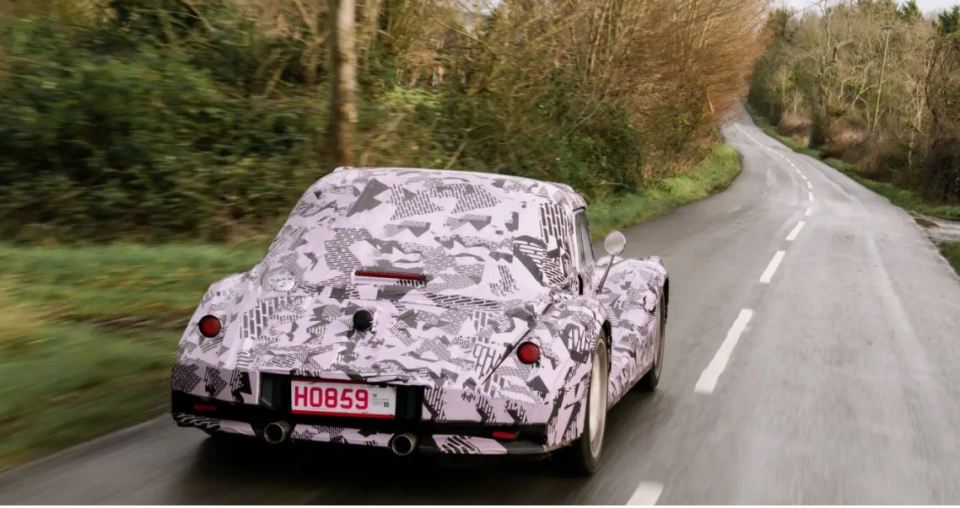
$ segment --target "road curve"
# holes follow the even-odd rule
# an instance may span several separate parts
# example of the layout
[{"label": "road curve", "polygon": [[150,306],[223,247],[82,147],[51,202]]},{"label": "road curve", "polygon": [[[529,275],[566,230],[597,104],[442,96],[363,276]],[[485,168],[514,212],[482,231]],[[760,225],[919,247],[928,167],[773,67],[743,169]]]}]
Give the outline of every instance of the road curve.
[{"label": "road curve", "polygon": [[439,464],[425,460],[403,460],[372,451],[319,448],[295,452],[254,445],[240,448],[214,442],[198,431],[178,428],[165,416],[0,475],[0,503],[236,503],[511,504],[536,503],[755,503],[960,504],[960,281],[909,215],[822,163],[788,150],[741,117],[725,126],[724,135],[743,154],[743,173],[727,191],[626,231],[628,256],[662,255],[670,271],[672,292],[664,377],[656,394],[631,394],[610,412],[604,464],[594,478],[567,478],[545,463],[471,461]]}]

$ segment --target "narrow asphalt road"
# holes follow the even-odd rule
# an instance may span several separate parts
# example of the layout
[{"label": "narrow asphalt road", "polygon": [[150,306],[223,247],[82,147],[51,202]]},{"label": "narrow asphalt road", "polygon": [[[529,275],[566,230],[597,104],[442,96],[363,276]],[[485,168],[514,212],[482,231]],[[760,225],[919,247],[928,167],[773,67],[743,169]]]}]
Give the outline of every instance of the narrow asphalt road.
[{"label": "narrow asphalt road", "polygon": [[545,463],[471,461],[439,464],[425,460],[402,460],[377,452],[321,448],[291,451],[256,445],[234,447],[217,444],[198,431],[176,428],[167,416],[0,475],[0,503],[456,503],[796,503],[960,503],[960,281],[910,216],[817,160],[793,153],[741,117],[723,130],[744,157],[743,173],[727,191],[627,231],[629,256],[662,255],[671,273],[672,294],[664,377],[656,394],[632,394],[610,412],[604,465],[593,478],[567,478]]}]

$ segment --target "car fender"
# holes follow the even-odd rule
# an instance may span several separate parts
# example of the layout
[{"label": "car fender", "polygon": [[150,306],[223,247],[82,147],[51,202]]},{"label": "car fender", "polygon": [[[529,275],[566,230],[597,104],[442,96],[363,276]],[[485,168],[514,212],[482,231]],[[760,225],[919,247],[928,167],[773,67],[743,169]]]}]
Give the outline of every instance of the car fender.
[{"label": "car fender", "polygon": [[541,349],[541,358],[535,365],[526,365],[519,361],[516,354],[509,354],[484,384],[503,384],[506,379],[518,377],[526,382],[522,389],[536,392],[543,402],[543,414],[534,418],[547,423],[547,448],[552,449],[560,447],[576,439],[583,430],[585,402],[588,389],[592,352],[601,333],[608,312],[598,300],[589,295],[556,301],[538,318],[537,322],[518,344],[528,341],[536,343]]},{"label": "car fender", "polygon": [[[654,342],[656,330],[656,310],[661,301],[665,301],[664,295],[667,278],[667,271],[660,257],[649,257],[638,259],[628,258],[615,261],[597,298],[608,309],[612,335],[612,344],[609,401],[612,406],[652,367],[654,356]],[[611,258],[605,257],[598,262],[599,267],[604,268]]]},{"label": "car fender", "polygon": [[212,284],[205,293],[181,336],[171,374],[171,387],[173,391],[237,402],[253,403],[255,399],[257,379],[253,379],[248,375],[237,375],[236,371],[222,362],[222,353],[226,331],[211,339],[199,334],[198,323],[203,316],[210,314],[219,318],[225,331],[231,330],[239,315],[228,312],[238,300],[248,294],[252,286],[248,271],[227,276]]}]

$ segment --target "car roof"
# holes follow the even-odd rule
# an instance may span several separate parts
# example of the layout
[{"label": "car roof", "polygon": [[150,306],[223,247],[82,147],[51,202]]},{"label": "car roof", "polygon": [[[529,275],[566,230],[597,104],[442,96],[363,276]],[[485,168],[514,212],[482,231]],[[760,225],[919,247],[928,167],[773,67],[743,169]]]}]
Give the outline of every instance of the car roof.
[{"label": "car roof", "polygon": [[532,196],[566,205],[572,209],[582,208],[586,206],[586,200],[568,185],[512,175],[455,170],[402,167],[350,167],[346,166],[336,168],[331,174],[318,181],[316,185],[323,186],[326,180],[333,176],[350,178],[352,172],[358,181],[374,178],[389,186],[397,185],[401,186],[410,181],[428,177],[440,176],[461,179],[466,183],[497,188],[507,187],[514,192],[520,190]]}]

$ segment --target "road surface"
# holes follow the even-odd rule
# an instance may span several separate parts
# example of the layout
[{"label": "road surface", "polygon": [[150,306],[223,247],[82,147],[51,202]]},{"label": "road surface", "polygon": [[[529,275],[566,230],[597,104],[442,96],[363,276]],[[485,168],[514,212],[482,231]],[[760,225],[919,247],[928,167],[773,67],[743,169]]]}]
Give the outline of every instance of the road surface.
[{"label": "road surface", "polygon": [[313,449],[294,451],[252,445],[243,451],[217,445],[197,430],[176,428],[167,416],[0,475],[0,503],[443,503],[751,503],[960,503],[960,282],[911,216],[829,167],[786,149],[743,118],[724,127],[724,134],[743,156],[743,172],[727,191],[627,231],[627,256],[662,255],[671,273],[672,294],[664,377],[656,394],[631,394],[610,412],[604,464],[594,478],[567,478],[545,463],[462,462],[438,464],[424,460],[403,460],[381,453]]}]

